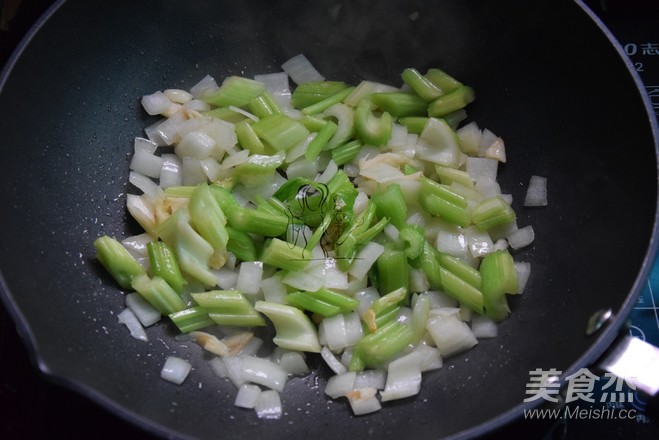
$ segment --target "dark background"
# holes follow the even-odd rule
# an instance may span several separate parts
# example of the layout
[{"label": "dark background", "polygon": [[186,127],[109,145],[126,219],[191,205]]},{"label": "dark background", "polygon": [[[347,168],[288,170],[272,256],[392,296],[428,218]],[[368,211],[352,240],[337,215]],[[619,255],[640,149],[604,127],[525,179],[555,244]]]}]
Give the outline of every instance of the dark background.
[{"label": "dark background", "polygon": [[[65,435],[72,439],[93,437],[97,439],[124,437],[128,438],[149,437],[144,432],[126,423],[87,399],[53,382],[39,373],[18,334],[12,320],[4,308],[0,306],[0,439],[15,439],[50,438],[59,435]],[[659,44],[659,1],[611,0],[593,0],[587,2],[599,15],[623,45],[627,42],[650,42]],[[602,421],[572,423],[568,429],[562,426],[555,427],[531,426],[520,423],[499,434],[496,438],[524,433],[524,438],[537,437],[574,439],[586,437],[615,438],[659,438],[659,424],[655,423],[620,426]],[[2,10],[0,22],[0,67],[6,63],[14,50],[36,21],[52,4],[53,0],[0,0]],[[638,72],[645,84],[659,86],[659,53],[655,57],[631,58],[638,68]]]}]

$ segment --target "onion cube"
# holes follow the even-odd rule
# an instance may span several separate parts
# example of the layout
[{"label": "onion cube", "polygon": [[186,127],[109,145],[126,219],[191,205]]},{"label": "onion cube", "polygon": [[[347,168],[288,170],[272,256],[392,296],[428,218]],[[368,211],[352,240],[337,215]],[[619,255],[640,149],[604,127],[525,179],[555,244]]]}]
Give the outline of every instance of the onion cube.
[{"label": "onion cube", "polygon": [[191,364],[181,358],[170,356],[167,359],[161,371],[161,378],[168,381],[179,385],[183,383],[191,370]]}]

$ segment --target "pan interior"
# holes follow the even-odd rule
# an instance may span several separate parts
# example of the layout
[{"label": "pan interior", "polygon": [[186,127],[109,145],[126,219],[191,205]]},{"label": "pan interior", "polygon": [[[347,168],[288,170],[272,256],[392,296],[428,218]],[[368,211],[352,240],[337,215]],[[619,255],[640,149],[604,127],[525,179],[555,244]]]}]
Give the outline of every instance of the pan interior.
[{"label": "pan interior", "polygon": [[[7,300],[25,323],[44,370],[74,385],[120,413],[154,431],[203,438],[324,437],[330,428],[333,435],[433,438],[453,435],[489,422],[522,403],[531,369],[570,369],[597,341],[583,334],[589,315],[602,308],[624,309],[644,261],[653,232],[657,195],[655,144],[638,88],[613,46],[576,3],[546,1],[531,10],[515,2],[403,1],[369,2],[365,1],[271,2],[253,0],[237,2],[195,1],[88,2],[65,1],[32,39],[8,75],[0,99],[0,131],[3,135],[0,203],[3,207],[0,262]],[[447,359],[442,370],[426,375],[420,396],[385,406],[378,414],[354,418],[345,402],[329,400],[322,391],[330,372],[315,358],[310,361],[317,368],[311,376],[291,380],[283,397],[285,414],[281,421],[258,421],[253,414],[233,407],[233,386],[214,378],[197,349],[174,341],[174,329],[163,324],[150,330],[150,343],[134,342],[116,322],[124,297],[94,260],[93,239],[104,234],[122,237],[138,232],[124,211],[132,140],[151,122],[138,105],[140,96],[167,88],[189,88],[205,76],[251,75],[279,71],[282,62],[302,52],[328,78],[354,83],[363,78],[398,85],[402,69],[440,67],[476,89],[477,100],[469,107],[469,119],[505,138],[509,161],[501,170],[501,188],[512,195],[520,226],[532,225],[537,233],[534,245],[517,253],[516,259],[532,263],[532,277],[523,296],[512,299],[513,316],[501,325],[499,338],[481,341],[473,351]],[[197,367],[184,385],[177,387],[158,379],[160,368],[169,354],[190,358]],[[548,177],[549,207],[524,210],[522,203],[529,178],[534,174]]]}]

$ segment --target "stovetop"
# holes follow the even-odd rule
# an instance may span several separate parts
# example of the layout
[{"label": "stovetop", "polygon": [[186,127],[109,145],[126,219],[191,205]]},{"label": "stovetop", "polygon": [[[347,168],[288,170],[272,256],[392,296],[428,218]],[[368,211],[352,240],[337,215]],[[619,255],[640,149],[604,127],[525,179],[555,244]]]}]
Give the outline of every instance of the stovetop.
[{"label": "stovetop", "polygon": [[[143,431],[125,422],[89,400],[43,377],[36,369],[7,312],[0,305],[0,431],[0,439],[45,438],[60,434],[75,438],[91,438],[148,437]],[[585,0],[621,44],[644,84],[655,113],[659,118],[659,2],[630,0]],[[659,439],[659,423],[645,416],[643,404],[638,399],[632,404],[627,404],[629,409],[634,409],[636,416],[633,420],[572,419],[558,421],[545,432],[545,439],[620,438]],[[4,63],[29,28],[53,2],[52,0],[0,0],[2,15],[0,22],[0,66]],[[632,313],[630,333],[659,346],[659,262],[657,262]],[[495,436],[501,438],[527,432],[525,422],[521,421]]]}]

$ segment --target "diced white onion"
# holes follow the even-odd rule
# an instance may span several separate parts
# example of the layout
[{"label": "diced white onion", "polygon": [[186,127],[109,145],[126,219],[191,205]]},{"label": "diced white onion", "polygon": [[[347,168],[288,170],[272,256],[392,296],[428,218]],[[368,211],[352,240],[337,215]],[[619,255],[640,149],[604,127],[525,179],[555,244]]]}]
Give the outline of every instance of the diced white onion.
[{"label": "diced white onion", "polygon": [[222,358],[226,369],[227,376],[236,388],[240,388],[244,384],[247,382],[247,381],[243,375],[243,358],[240,356],[226,356]]},{"label": "diced white onion", "polygon": [[141,190],[149,201],[153,202],[162,198],[164,194],[161,188],[150,178],[140,173],[133,171],[129,172],[129,182],[137,188]]},{"label": "diced white onion", "polygon": [[460,229],[453,230],[455,231],[442,230],[438,231],[436,242],[436,248],[440,251],[452,256],[459,257],[465,257],[469,251],[467,235]]},{"label": "diced white onion", "polygon": [[353,371],[335,375],[328,379],[324,392],[333,399],[335,399],[344,396],[354,388],[354,384],[356,379],[357,373]]},{"label": "diced white onion", "polygon": [[315,179],[318,173],[317,165],[315,161],[310,161],[303,157],[301,157],[292,162],[287,166],[286,170],[286,174],[288,179],[293,179],[297,177],[302,177],[310,179]]},{"label": "diced white onion", "polygon": [[236,396],[234,403],[235,406],[243,408],[251,409],[255,408],[257,402],[262,391],[259,386],[251,384],[243,384],[239,389]]},{"label": "diced white onion", "polygon": [[119,323],[123,324],[127,327],[129,331],[131,336],[136,339],[143,341],[148,341],[147,335],[142,325],[133,312],[128,307],[121,312],[117,315]]},{"label": "diced white onion", "polygon": [[282,283],[295,289],[313,292],[318,290],[323,287],[324,280],[313,274],[307,272],[295,271],[289,271],[282,279]]},{"label": "diced white onion", "polygon": [[204,131],[193,131],[186,134],[176,146],[175,149],[176,154],[180,157],[192,157],[201,160],[209,157],[213,154],[216,143],[217,142]]},{"label": "diced white onion", "polygon": [[426,328],[437,348],[444,357],[447,357],[469,349],[478,343],[471,330],[467,324],[459,320],[455,314],[433,314],[427,322]]},{"label": "diced white onion", "polygon": [[348,346],[348,342],[345,321],[344,316],[340,314],[322,320],[319,326],[319,330],[321,327],[325,336],[325,341],[330,350],[334,351],[342,349]]},{"label": "diced white onion", "polygon": [[306,57],[304,54],[299,54],[286,61],[281,65],[282,68],[297,85],[309,82],[318,82],[326,80],[316,69]]},{"label": "diced white onion", "polygon": [[384,389],[386,385],[387,373],[384,369],[369,369],[357,373],[353,387],[353,388],[357,389],[368,388],[374,388],[378,390]]},{"label": "diced white onion", "polygon": [[475,314],[472,318],[471,323],[471,328],[474,335],[477,339],[488,338],[495,338],[498,334],[498,326],[496,322],[486,316],[480,315]]},{"label": "diced white onion", "polygon": [[190,88],[190,92],[194,98],[201,98],[206,96],[217,90],[219,87],[217,83],[214,78],[209,75],[208,74],[197,83]]},{"label": "diced white onion", "polygon": [[134,142],[134,151],[142,150],[151,154],[153,154],[157,151],[158,144],[148,139],[140,137],[135,137]]},{"label": "diced white onion", "polygon": [[465,229],[465,231],[471,255],[476,258],[481,257],[493,251],[494,244],[487,231],[481,231],[475,227],[472,226]]},{"label": "diced white onion", "polygon": [[534,241],[535,235],[533,227],[530,225],[518,229],[509,234],[507,238],[509,243],[512,248],[516,250],[529,245]]},{"label": "diced white onion", "polygon": [[156,309],[138,293],[133,292],[128,294],[125,299],[126,305],[133,313],[137,319],[138,319],[142,326],[147,327],[159,322],[162,316],[160,312]]},{"label": "diced white onion", "polygon": [[474,181],[483,180],[496,181],[498,170],[498,161],[494,159],[475,157],[468,157],[466,164],[466,170],[468,174]]},{"label": "diced white onion", "polygon": [[211,271],[216,277],[217,281],[217,285],[222,289],[226,290],[230,290],[236,288],[238,277],[238,273],[231,269],[224,266],[219,269]]},{"label": "diced white onion", "polygon": [[166,95],[161,91],[157,91],[152,94],[148,95],[144,95],[141,100],[141,103],[145,111],[150,115],[158,115],[168,110],[172,103]]},{"label": "diced white onion", "polygon": [[356,278],[364,278],[375,262],[384,251],[384,246],[378,243],[371,241],[362,247],[358,252],[352,264],[348,270],[349,274]]},{"label": "diced white onion", "polygon": [[376,388],[363,388],[361,389],[356,389],[352,390],[347,394],[348,400],[354,415],[362,415],[375,412],[381,409],[381,405],[376,396],[377,392]]},{"label": "diced white onion", "polygon": [[547,194],[547,179],[541,176],[533,175],[530,179],[524,202],[524,206],[531,207],[546,206],[548,197]]},{"label": "diced white onion", "polygon": [[360,315],[366,312],[368,308],[372,305],[372,303],[380,297],[378,290],[371,286],[354,293],[354,298],[358,300],[360,303],[357,310]]},{"label": "diced white onion", "polygon": [[515,262],[514,264],[518,280],[518,289],[517,293],[522,294],[527,284],[530,277],[531,269],[531,264],[527,262]]},{"label": "diced white onion", "polygon": [[425,357],[423,353],[414,351],[389,363],[385,389],[380,392],[381,400],[386,401],[405,398],[418,394],[420,390],[422,376],[420,368],[420,363]]},{"label": "diced white onion", "polygon": [[208,111],[211,109],[211,105],[204,101],[199,99],[193,99],[182,105],[184,109],[199,112],[203,112]]},{"label": "diced white onion", "polygon": [[168,89],[163,92],[167,97],[172,102],[180,104],[184,104],[188,102],[193,99],[193,95],[185,90],[177,89]]},{"label": "diced white onion", "polygon": [[166,359],[161,371],[161,378],[168,381],[179,385],[183,383],[192,369],[191,364],[183,359],[171,356]]},{"label": "diced white onion", "polygon": [[129,168],[132,170],[152,178],[159,178],[163,164],[163,159],[160,157],[141,149],[137,149],[132,158]]},{"label": "diced white onion", "polygon": [[259,351],[263,345],[263,340],[260,338],[255,336],[251,336],[246,343],[244,343],[238,351],[239,354],[243,356],[256,356]]},{"label": "diced white onion", "polygon": [[180,186],[182,183],[182,178],[181,173],[182,163],[176,154],[162,154],[163,163],[159,178],[159,184],[161,188],[166,188],[174,186]]},{"label": "diced white onion", "polygon": [[288,378],[288,373],[279,365],[266,359],[254,356],[242,356],[242,376],[245,381],[261,385],[280,392],[283,390]]},{"label": "diced white onion", "polygon": [[223,358],[219,357],[215,357],[208,362],[208,363],[211,370],[217,377],[221,379],[228,378],[228,373],[226,365],[224,362]]},{"label": "diced white onion", "polygon": [[281,366],[286,370],[288,374],[294,376],[306,374],[310,372],[310,370],[305,360],[303,355],[299,352],[293,351],[284,353],[280,358],[279,363],[280,367]]},{"label": "diced white onion", "polygon": [[280,419],[283,413],[281,401],[279,393],[274,390],[266,390],[261,392],[255,404],[255,410],[258,418],[267,419]]},{"label": "diced white onion", "polygon": [[249,150],[242,150],[238,152],[227,157],[222,163],[222,168],[229,168],[234,167],[240,164],[248,161],[249,154]]},{"label": "diced white onion", "polygon": [[410,292],[423,292],[428,291],[430,287],[428,278],[424,271],[420,269],[410,268]]},{"label": "diced white onion", "polygon": [[186,186],[194,186],[200,184],[207,183],[207,177],[201,165],[201,160],[191,157],[183,157],[182,161],[181,174],[182,184]]},{"label": "diced white onion", "polygon": [[476,123],[473,121],[459,128],[456,132],[460,140],[460,144],[461,150],[465,153],[470,155],[474,155],[478,154],[479,150],[480,140],[482,135],[482,131],[481,131]]},{"label": "diced white onion", "polygon": [[423,354],[422,359],[419,364],[421,372],[424,372],[442,368],[443,362],[441,354],[437,348],[433,347],[423,344],[419,344],[414,350],[415,352],[419,352]]},{"label": "diced white onion", "polygon": [[342,364],[327,346],[323,346],[320,353],[322,358],[331,370],[337,375],[342,374],[347,372],[347,368]]},{"label": "diced white onion", "polygon": [[259,293],[261,281],[263,273],[263,263],[259,261],[254,261],[252,262],[242,262],[239,269],[236,289],[244,294],[253,295]]}]

